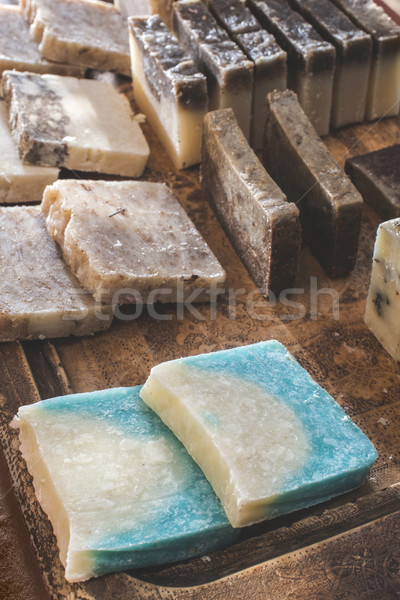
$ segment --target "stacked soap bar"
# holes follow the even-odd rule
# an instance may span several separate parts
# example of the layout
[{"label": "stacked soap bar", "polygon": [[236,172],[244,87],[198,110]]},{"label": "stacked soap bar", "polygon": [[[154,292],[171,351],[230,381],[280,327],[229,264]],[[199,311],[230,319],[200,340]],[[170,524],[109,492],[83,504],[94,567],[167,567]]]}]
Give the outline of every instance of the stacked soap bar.
[{"label": "stacked soap bar", "polygon": [[182,302],[189,297],[194,301],[210,301],[212,291],[218,294],[225,279],[225,272],[173,194],[165,184],[132,181],[118,182],[71,180],[60,180],[46,189],[41,207],[46,217],[48,231],[61,246],[65,259],[83,286],[93,294],[96,300],[104,302],[127,303]]},{"label": "stacked soap bar", "polygon": [[323,38],[327,40],[336,48],[336,65],[334,77],[332,111],[332,126],[336,128],[363,121],[365,117],[366,104],[368,85],[371,63],[372,41],[370,35],[359,28],[334,4],[329,0],[291,0],[292,3],[301,13],[319,32]]},{"label": "stacked soap bar", "polygon": [[265,98],[268,93],[275,90],[284,90],[287,86],[287,76],[286,53],[278,45],[274,37],[263,29],[242,0],[208,0],[207,5],[221,26],[223,26],[249,59],[254,63],[254,76],[252,98],[251,131],[250,140],[251,146],[256,150],[262,148],[263,142],[263,126],[265,119]]},{"label": "stacked soap bar", "polygon": [[400,245],[400,219],[398,218],[382,223],[378,228],[374,251],[372,271],[365,312],[365,322],[382,345],[396,361],[400,361],[400,327],[399,323],[400,305],[400,280],[399,267]]},{"label": "stacked soap bar", "polygon": [[109,572],[177,561],[208,553],[233,541],[238,535],[230,526],[221,505],[204,476],[175,437],[140,399],[140,386],[55,398],[20,408],[14,424],[19,430],[22,454],[32,475],[36,493],[54,528],[66,577],[71,582],[80,581]]},{"label": "stacked soap bar", "polygon": [[263,157],[264,164],[271,175],[286,194],[289,200],[298,206],[304,236],[311,249],[330,277],[335,277],[347,274],[353,269],[356,259],[363,201],[361,196],[343,171],[335,162],[325,145],[321,140],[301,107],[293,91],[270,93],[267,99],[267,116]]},{"label": "stacked soap bar", "polygon": [[95,302],[88,292],[84,290],[65,264],[59,252],[56,244],[47,233],[44,219],[39,207],[22,207],[0,207],[0,342],[18,339],[31,339],[49,337],[61,337],[69,335],[87,335],[107,328],[111,325],[112,313],[111,308]]},{"label": "stacked soap bar", "polygon": [[247,142],[235,119],[232,109],[223,109],[207,113],[204,124],[201,172],[203,189],[232,243],[258,286],[266,293],[270,290],[276,293],[294,286],[301,243],[301,233],[298,208],[292,203],[287,202],[286,197],[265,170]]},{"label": "stacked soap bar", "polygon": [[152,127],[165,147],[176,168],[184,168],[200,162],[202,126],[204,116],[208,107],[207,84],[205,76],[198,71],[193,61],[184,51],[173,34],[169,31],[159,16],[156,15],[147,19],[138,17],[129,19],[134,97],[139,109],[145,113]]},{"label": "stacked soap bar", "polygon": [[370,120],[386,116],[394,116],[399,113],[400,101],[400,27],[387,15],[383,9],[372,0],[333,0],[357,25],[371,35],[373,43],[372,66],[369,82],[366,113],[366,118]]},{"label": "stacked soap bar", "polygon": [[200,0],[181,0],[173,4],[173,28],[180,42],[187,52],[193,59],[199,70],[205,73],[208,82],[209,104],[209,109],[232,108],[239,124],[248,140],[250,135],[251,112],[254,65],[218,24],[204,5]]},{"label": "stacked soap bar", "polygon": [[326,135],[329,131],[332,101],[332,94],[336,52],[333,46],[322,38],[316,30],[298,13],[291,8],[287,0],[249,0],[248,4],[262,25],[274,35],[281,46],[288,54],[288,87],[296,92],[300,103],[319,135]]},{"label": "stacked soap bar", "polygon": [[354,184],[360,192],[365,202],[371,206],[383,220],[396,218],[400,216],[400,143],[392,146],[362,155],[351,158],[346,161],[345,170],[352,180]]},{"label": "stacked soap bar", "polygon": [[31,24],[30,33],[32,37],[39,46],[39,50],[45,58],[52,61],[111,71],[130,76],[130,64],[128,34],[126,23],[116,8],[112,5],[105,2],[94,0],[30,0],[22,0],[22,8],[26,17]]},{"label": "stacked soap bar", "polygon": [[54,182],[58,177],[58,168],[50,167],[44,167],[25,165],[19,157],[16,146],[10,132],[8,121],[8,112],[4,100],[0,99],[0,203],[7,203],[28,202],[41,201],[44,189],[48,185]]},{"label": "stacked soap bar", "polygon": [[2,91],[9,108],[9,120],[13,137],[17,144],[20,157],[26,162],[37,165],[48,166],[60,166],[73,169],[136,177],[142,174],[149,155],[149,148],[139,125],[135,120],[128,99],[106,82],[53,75],[43,75],[5,71],[2,80]]},{"label": "stacked soap bar", "polygon": [[355,488],[362,484],[377,456],[376,449],[327,392],[317,385],[286,349],[275,340],[240,348],[166,362],[153,368],[140,394],[143,399],[178,437],[201,468],[220,498],[232,526],[239,527],[312,505]]},{"label": "stacked soap bar", "polygon": [[81,76],[85,75],[85,68],[83,67],[53,62],[49,61],[42,57],[37,44],[31,37],[29,33],[29,26],[24,17],[19,7],[0,5],[0,78],[3,71],[15,69],[21,71],[30,71],[42,73],[52,73],[64,75]]}]

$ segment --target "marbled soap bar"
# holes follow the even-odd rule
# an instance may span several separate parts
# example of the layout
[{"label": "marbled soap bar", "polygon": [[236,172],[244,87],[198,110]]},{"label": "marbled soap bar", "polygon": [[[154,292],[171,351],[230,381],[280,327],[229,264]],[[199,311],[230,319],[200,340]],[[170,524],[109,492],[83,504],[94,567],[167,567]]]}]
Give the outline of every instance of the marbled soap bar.
[{"label": "marbled soap bar", "polygon": [[329,41],[336,49],[336,65],[334,77],[332,111],[332,126],[336,128],[363,121],[365,117],[366,103],[371,64],[372,41],[371,36],[359,28],[334,4],[329,0],[291,0],[291,2],[319,32],[323,38]]},{"label": "marbled soap bar", "polygon": [[43,192],[46,186],[54,182],[58,177],[59,169],[51,167],[44,167],[25,165],[19,157],[15,143],[12,138],[8,123],[8,114],[7,107],[4,101],[0,97],[0,203],[36,202],[40,202],[42,198]]},{"label": "marbled soap bar", "polygon": [[345,170],[361,194],[365,202],[370,205],[383,220],[393,219],[400,216],[400,144],[396,144],[373,152],[353,157],[347,160],[345,166]]},{"label": "marbled soap bar", "polygon": [[64,262],[55,242],[51,238],[46,229],[45,221],[39,207],[0,207],[0,342],[18,339],[32,339],[48,337],[62,337],[70,335],[88,335],[108,328],[112,320],[111,307],[105,307],[95,302],[91,295],[83,289]]},{"label": "marbled soap bar", "polygon": [[400,361],[400,279],[399,268],[400,246],[400,219],[398,218],[382,223],[378,228],[374,251],[372,271],[365,312],[365,322],[383,346],[395,360]]},{"label": "marbled soap bar", "polygon": [[29,26],[24,17],[19,7],[9,5],[9,6],[0,5],[0,78],[3,71],[15,69],[19,71],[29,71],[41,73],[50,73],[75,76],[84,76],[86,68],[82,67],[59,63],[49,61],[42,57],[37,44],[31,37],[29,33]]},{"label": "marbled soap bar", "polygon": [[130,76],[130,63],[128,33],[126,22],[114,6],[105,2],[94,0],[22,0],[22,7],[26,16],[31,24],[30,31],[31,36],[39,46],[39,50],[46,59],[58,62],[111,71]]},{"label": "marbled soap bar", "polygon": [[327,392],[320,387],[279,342],[273,340],[239,348],[170,361],[154,367],[141,392],[141,397],[175,433],[201,468],[221,500],[231,524],[236,528],[304,508],[360,486],[377,457],[375,449],[371,443]]},{"label": "marbled soap bar", "polygon": [[278,184],[287,195],[289,201],[294,202],[299,208],[302,228],[305,240],[329,276],[335,277],[347,274],[353,269],[356,259],[363,201],[361,196],[343,171],[336,163],[325,145],[321,140],[301,107],[295,94],[291,91],[270,93],[267,98],[267,114],[263,160],[265,167]]},{"label": "marbled soap bar", "polygon": [[258,286],[267,294],[270,289],[275,293],[294,286],[301,243],[301,232],[298,209],[293,203],[287,202],[286,197],[265,170],[257,157],[249,146],[235,119],[232,109],[222,109],[207,113],[204,123],[201,172],[203,189],[232,243]]},{"label": "marbled soap bar", "polygon": [[179,169],[200,163],[202,124],[208,106],[207,83],[205,76],[199,72],[194,63],[179,44],[176,38],[168,29],[159,16],[156,15],[147,19],[138,17],[129,19],[134,97],[139,108],[147,117],[151,125],[166,149],[175,166]]},{"label": "marbled soap bar", "polygon": [[175,437],[139,398],[140,386],[54,398],[20,408],[13,424],[18,427],[22,453],[33,479],[36,494],[54,529],[67,581],[80,581],[109,572],[179,561],[210,552],[233,541],[238,534],[230,526],[220,503],[206,479]]},{"label": "marbled soap bar", "polygon": [[366,111],[366,118],[370,120],[388,116],[394,116],[399,113],[400,101],[400,28],[385,12],[382,7],[377,5],[373,0],[333,0],[357,25],[371,35],[373,43],[372,63],[368,91]]},{"label": "marbled soap bar", "polygon": [[191,296],[192,301],[210,301],[212,290],[217,294],[225,279],[224,271],[172,192],[165,184],[133,181],[116,182],[72,180],[60,180],[46,188],[42,203],[42,209],[46,217],[48,231],[61,246],[65,259],[83,286],[91,292],[97,300],[104,302],[127,303],[182,302]]},{"label": "marbled soap bar", "polygon": [[239,47],[218,24],[206,7],[200,0],[181,0],[173,4],[173,28],[180,42],[187,52],[193,59],[198,69],[206,75],[208,83],[209,103],[209,111],[221,108],[232,108],[239,124],[248,140],[250,135],[251,109],[254,65],[245,55]]},{"label": "marbled soap bar", "polygon": [[298,13],[292,9],[287,0],[248,0],[249,6],[263,26],[275,36],[278,42],[288,55],[288,87],[296,92],[300,103],[319,135],[326,135],[329,131],[331,112],[333,83],[335,63],[335,48],[321,37],[319,33]]},{"label": "marbled soap bar", "polygon": [[100,81],[53,75],[42,75],[7,71],[3,74],[2,83],[3,94],[9,108],[9,121],[13,137],[17,144],[20,157],[26,162],[37,165],[48,166],[58,166],[85,171],[91,171],[131,177],[138,177],[142,174],[149,155],[149,147],[138,123],[134,118],[128,99],[109,84]]}]

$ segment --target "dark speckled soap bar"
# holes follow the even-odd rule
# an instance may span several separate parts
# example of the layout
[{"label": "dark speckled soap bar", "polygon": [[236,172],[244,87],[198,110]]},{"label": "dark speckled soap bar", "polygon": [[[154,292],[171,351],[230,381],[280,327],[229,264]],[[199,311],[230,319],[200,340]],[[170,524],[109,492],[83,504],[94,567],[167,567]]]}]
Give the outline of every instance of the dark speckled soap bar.
[{"label": "dark speckled soap bar", "polygon": [[303,111],[294,93],[288,90],[270,94],[267,98],[267,116],[263,157],[264,163],[268,171],[287,195],[288,199],[298,206],[304,236],[313,253],[322,265],[329,276],[335,277],[349,273],[354,266],[357,252],[362,206],[362,198],[342,169],[338,167],[325,145],[318,136]]},{"label": "dark speckled soap bar", "polygon": [[206,7],[200,0],[180,0],[174,4],[173,23],[174,30],[179,40],[185,49],[193,59],[200,71],[204,72],[207,78],[209,98],[209,110],[232,107],[239,124],[248,140],[250,136],[251,104],[253,83],[253,75],[254,65],[245,55],[239,47],[218,24]]},{"label": "dark speckled soap bar", "polygon": [[351,158],[346,161],[345,170],[363,197],[364,201],[370,205],[380,216],[384,220],[400,217],[400,143],[396,145],[362,155]]},{"label": "dark speckled soap bar", "polygon": [[333,81],[335,62],[335,48],[328,42],[322,39],[318,32],[298,13],[292,9],[286,0],[247,0],[247,3],[262,25],[274,35],[281,46],[288,54],[288,87],[296,92],[300,103],[319,135],[326,135],[329,131],[331,113]]},{"label": "dark speckled soap bar", "polygon": [[332,117],[332,126],[335,128],[363,121],[365,116],[367,92],[371,63],[372,41],[370,35],[359,28],[335,5],[328,0],[291,0],[292,5],[315,27],[323,37],[336,47],[336,65],[333,90]]},{"label": "dark speckled soap bar", "polygon": [[273,36],[263,29],[242,0],[208,0],[208,7],[221,26],[225,28],[234,41],[238,44],[245,54],[254,64],[254,77],[252,103],[252,117],[250,143],[256,150],[262,148],[263,136],[263,127],[265,120],[265,98],[268,93],[274,90],[284,90],[287,86],[287,75],[286,52],[280,48]]},{"label": "dark speckled soap bar", "polygon": [[399,113],[400,99],[400,27],[387,15],[383,9],[372,0],[333,0],[356,24],[371,35],[373,42],[372,66],[367,101],[366,118],[370,120],[385,116],[394,116]]}]

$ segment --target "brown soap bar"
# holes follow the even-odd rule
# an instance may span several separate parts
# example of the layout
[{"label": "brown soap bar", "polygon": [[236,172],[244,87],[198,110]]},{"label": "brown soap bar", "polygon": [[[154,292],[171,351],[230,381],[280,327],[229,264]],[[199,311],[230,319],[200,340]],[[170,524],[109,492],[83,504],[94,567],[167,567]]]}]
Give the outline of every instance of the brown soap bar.
[{"label": "brown soap bar", "polygon": [[350,272],[354,266],[357,252],[362,206],[362,198],[342,169],[338,167],[325,145],[320,139],[302,109],[295,94],[287,89],[285,92],[273,92],[267,98],[267,115],[263,155],[264,164],[271,175],[287,195],[288,199],[298,206],[305,240],[328,274],[333,277],[344,275]]},{"label": "brown soap bar", "polygon": [[258,286],[266,293],[270,290],[277,293],[286,288],[293,287],[297,271],[298,255],[300,250],[301,234],[298,209],[291,203],[287,202],[285,196],[267,173],[250,147],[238,125],[231,108],[207,113],[204,122],[201,171],[203,189],[232,243]]},{"label": "brown soap bar", "polygon": [[364,201],[372,207],[383,220],[389,220],[400,216],[400,144],[395,145],[346,160],[345,170],[363,197]]}]

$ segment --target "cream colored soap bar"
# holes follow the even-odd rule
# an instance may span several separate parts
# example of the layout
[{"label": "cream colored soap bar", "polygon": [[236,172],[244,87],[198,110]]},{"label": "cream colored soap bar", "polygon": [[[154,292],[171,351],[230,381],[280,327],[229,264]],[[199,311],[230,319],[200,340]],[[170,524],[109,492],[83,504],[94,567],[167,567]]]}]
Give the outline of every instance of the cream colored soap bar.
[{"label": "cream colored soap bar", "polygon": [[201,468],[220,499],[232,525],[239,527],[315,504],[361,485],[377,454],[372,444],[327,392],[320,387],[281,344],[273,340],[248,346],[166,362],[154,367],[140,394],[142,398],[177,436]]},{"label": "cream colored soap bar", "polygon": [[98,69],[113,71],[130,77],[130,65],[128,32],[126,22],[114,6],[105,2],[93,0],[29,0],[22,0],[22,7],[26,16],[31,24],[30,31],[31,36],[39,45],[39,49],[43,56],[49,60]]},{"label": "cream colored soap bar", "polygon": [[19,157],[15,143],[11,135],[8,123],[8,112],[4,100],[0,99],[0,203],[37,202],[41,201],[44,189],[48,185],[54,182],[58,177],[58,169],[56,168],[25,165]]},{"label": "cream colored soap bar", "polygon": [[31,37],[29,33],[29,27],[19,7],[15,6],[4,6],[0,5],[0,78],[3,71],[8,70],[15,69],[19,71],[29,71],[41,73],[51,73],[75,76],[84,76],[86,68],[84,67],[52,62],[43,58],[36,43]]},{"label": "cream colored soap bar", "polygon": [[95,303],[93,299],[80,285],[64,262],[55,243],[47,233],[45,221],[39,207],[1,207],[0,215],[0,341],[11,341],[17,339],[32,339],[46,337],[61,337],[71,335],[86,335],[109,328],[112,318],[111,309]]},{"label": "cream colored soap bar", "polygon": [[206,77],[197,70],[193,61],[184,51],[173,34],[168,30],[159,15],[148,18],[129,18],[132,61],[132,67],[134,98],[139,108],[148,118],[151,125],[166,149],[175,166],[179,169],[200,163],[202,127],[208,104]]},{"label": "cream colored soap bar", "polygon": [[61,246],[65,259],[84,287],[92,293],[97,300],[116,303],[153,303],[157,300],[164,302],[181,302],[190,296],[192,301],[210,300],[210,291],[223,284],[225,277],[224,271],[169,188],[164,184],[132,181],[116,182],[72,180],[60,180],[45,190],[42,207],[50,234]]},{"label": "cream colored soap bar", "polygon": [[383,346],[395,360],[400,361],[400,279],[399,268],[400,246],[400,219],[396,218],[381,224],[378,228],[374,251],[372,271],[365,313],[365,322]]},{"label": "cream colored soap bar", "polygon": [[17,144],[20,157],[26,162],[37,165],[50,166],[62,166],[66,168],[125,176],[137,177],[142,174],[149,155],[149,147],[138,123],[135,119],[127,98],[108,83],[99,81],[52,75],[42,75],[5,71],[2,81],[3,94],[9,106],[9,120],[13,137]]}]

